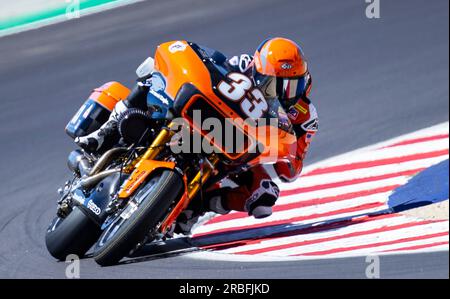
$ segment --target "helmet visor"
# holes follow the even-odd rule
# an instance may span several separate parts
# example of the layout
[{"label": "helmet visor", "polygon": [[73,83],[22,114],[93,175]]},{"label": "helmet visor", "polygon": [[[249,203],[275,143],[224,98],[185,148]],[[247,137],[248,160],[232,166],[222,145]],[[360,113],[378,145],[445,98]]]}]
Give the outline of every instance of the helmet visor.
[{"label": "helmet visor", "polygon": [[253,76],[256,84],[261,90],[267,98],[274,98],[278,97],[281,103],[285,102],[289,102],[293,100],[297,100],[304,95],[307,89],[309,77],[309,74],[307,73],[302,76],[296,77],[286,77],[286,78],[264,75],[256,71],[255,70]]}]

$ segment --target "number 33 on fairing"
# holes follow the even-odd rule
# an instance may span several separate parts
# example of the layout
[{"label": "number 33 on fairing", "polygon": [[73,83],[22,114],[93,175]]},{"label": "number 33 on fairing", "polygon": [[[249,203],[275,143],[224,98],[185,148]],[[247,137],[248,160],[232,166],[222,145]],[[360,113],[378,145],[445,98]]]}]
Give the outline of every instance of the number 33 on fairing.
[{"label": "number 33 on fairing", "polygon": [[227,75],[227,77],[232,81],[229,83],[222,81],[219,83],[217,88],[220,93],[225,97],[234,102],[240,102],[241,109],[247,116],[255,119],[259,118],[268,110],[268,105],[262,93],[259,89],[254,87],[252,82],[250,78],[243,74],[234,72]]}]

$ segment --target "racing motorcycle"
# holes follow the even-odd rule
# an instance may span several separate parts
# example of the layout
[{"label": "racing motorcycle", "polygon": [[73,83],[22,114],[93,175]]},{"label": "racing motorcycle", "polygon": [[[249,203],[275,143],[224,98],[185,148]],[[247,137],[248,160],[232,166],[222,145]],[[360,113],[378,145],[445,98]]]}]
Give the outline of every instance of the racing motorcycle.
[{"label": "racing motorcycle", "polygon": [[[62,261],[71,253],[83,257],[92,246],[94,261],[103,266],[112,265],[141,248],[144,244],[170,237],[178,217],[192,201],[203,200],[203,192],[230,174],[237,173],[256,165],[275,163],[281,161],[292,163],[296,152],[296,137],[286,113],[277,99],[268,100],[246,75],[232,71],[224,66],[225,56],[219,52],[187,41],[175,41],[158,45],[154,58],[148,58],[137,70],[138,78],[151,78],[152,86],[147,97],[148,110],[129,109],[121,115],[118,124],[121,139],[116,146],[101,154],[92,154],[79,149],[71,152],[68,158],[68,166],[74,176],[59,190],[57,213],[46,233],[46,246],[51,255]],[[110,82],[95,90],[66,126],[66,132],[73,138],[86,135],[99,128],[107,119],[116,103],[126,98],[130,91],[118,82]],[[244,136],[239,149],[216,138],[211,138],[211,130],[195,117],[196,112],[202,112],[202,119],[216,119],[224,127],[230,128]],[[179,135],[184,128],[190,137],[199,136],[214,150],[186,151],[174,151],[172,145],[185,143],[188,139]],[[268,122],[241,121],[251,119],[272,120]]]}]

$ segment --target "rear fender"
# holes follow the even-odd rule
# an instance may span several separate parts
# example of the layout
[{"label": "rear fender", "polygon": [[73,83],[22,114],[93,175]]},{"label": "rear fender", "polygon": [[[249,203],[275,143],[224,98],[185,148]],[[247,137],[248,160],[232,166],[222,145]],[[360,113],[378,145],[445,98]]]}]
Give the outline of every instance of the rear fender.
[{"label": "rear fender", "polygon": [[153,160],[142,160],[137,166],[133,172],[130,176],[124,183],[121,188],[119,192],[119,198],[124,199],[129,198],[134,192],[147,178],[153,172],[158,169],[175,169],[175,162],[169,162]]}]

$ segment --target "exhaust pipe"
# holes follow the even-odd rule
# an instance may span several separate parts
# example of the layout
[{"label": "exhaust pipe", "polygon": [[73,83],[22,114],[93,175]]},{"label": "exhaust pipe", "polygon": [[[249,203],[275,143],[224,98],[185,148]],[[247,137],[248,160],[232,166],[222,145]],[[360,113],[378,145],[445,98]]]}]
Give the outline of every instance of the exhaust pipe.
[{"label": "exhaust pipe", "polygon": [[115,173],[116,173],[120,172],[121,168],[113,168],[115,169],[110,169],[100,172],[99,173],[92,176],[88,177],[85,178],[80,181],[80,185],[84,188],[89,189],[93,187],[105,178]]},{"label": "exhaust pipe", "polygon": [[91,171],[91,164],[90,162],[81,150],[73,150],[69,155],[67,163],[69,169],[74,172],[81,177],[84,176],[88,176]]},{"label": "exhaust pipe", "polygon": [[129,150],[128,148],[124,147],[116,147],[118,148],[113,148],[104,153],[97,161],[93,167],[89,160],[81,150],[75,150],[70,153],[68,159],[68,166],[70,170],[74,172],[82,178],[79,184],[84,188],[89,189],[93,187],[102,180],[107,177],[115,173],[120,172],[121,169],[119,168],[110,169],[102,171],[115,157],[120,154]]},{"label": "exhaust pipe", "polygon": [[117,155],[127,151],[129,149],[125,147],[116,147],[118,148],[113,148],[109,150],[103,154],[92,168],[88,175],[92,176],[96,174],[102,170],[110,163],[112,159],[114,159]]}]

